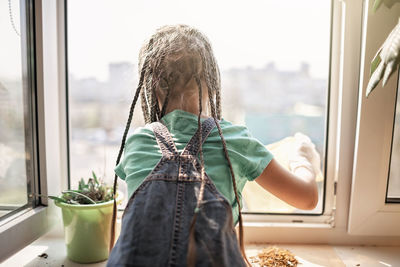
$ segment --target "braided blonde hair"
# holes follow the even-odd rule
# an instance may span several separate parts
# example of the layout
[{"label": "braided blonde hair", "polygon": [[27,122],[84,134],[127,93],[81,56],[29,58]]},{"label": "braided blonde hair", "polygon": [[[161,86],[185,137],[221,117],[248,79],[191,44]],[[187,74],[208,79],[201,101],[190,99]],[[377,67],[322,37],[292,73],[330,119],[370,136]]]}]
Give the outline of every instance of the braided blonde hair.
[{"label": "braided blonde hair", "polygon": [[[216,107],[217,118],[221,120],[221,104],[220,96],[221,86],[219,70],[208,39],[199,31],[186,25],[161,26],[140,49],[138,69],[140,74],[144,68],[145,59],[148,58],[145,74],[143,78],[143,89],[141,93],[143,114],[146,123],[157,121],[164,115],[169,101],[180,102],[180,106],[183,107],[187,99],[180,97],[184,94],[191,95],[197,95],[197,91],[193,90],[188,91],[186,85],[190,82],[196,84],[194,78],[197,77],[204,81],[206,86],[211,89]],[[158,101],[161,98],[165,99],[162,108]]]}]

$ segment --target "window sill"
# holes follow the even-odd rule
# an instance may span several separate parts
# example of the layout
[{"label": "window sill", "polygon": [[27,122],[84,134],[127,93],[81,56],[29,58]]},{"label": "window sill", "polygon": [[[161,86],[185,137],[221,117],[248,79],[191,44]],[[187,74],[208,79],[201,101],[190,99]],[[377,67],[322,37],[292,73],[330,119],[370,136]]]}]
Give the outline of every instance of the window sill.
[{"label": "window sill", "polygon": [[[302,244],[279,244],[278,247],[290,250],[296,257],[302,266],[379,266],[383,265],[388,266],[400,266],[400,257],[399,255],[400,247],[355,246],[308,245]],[[69,261],[66,257],[66,250],[63,237],[60,233],[62,230],[61,225],[57,225],[53,230],[20,251],[1,264],[4,266],[66,266],[71,267],[86,266],[99,267],[106,266],[107,261],[91,264],[80,264]],[[254,256],[262,249],[270,246],[274,244],[247,244],[246,249],[248,257]],[[47,258],[38,256],[46,252]]]},{"label": "window sill", "polygon": [[38,207],[34,209],[29,208],[18,213],[10,217],[5,219],[2,223],[0,227],[0,247],[2,248],[0,252],[0,261],[5,258],[11,255],[27,244],[28,244],[42,235],[46,232],[48,226],[47,219],[47,207]]}]

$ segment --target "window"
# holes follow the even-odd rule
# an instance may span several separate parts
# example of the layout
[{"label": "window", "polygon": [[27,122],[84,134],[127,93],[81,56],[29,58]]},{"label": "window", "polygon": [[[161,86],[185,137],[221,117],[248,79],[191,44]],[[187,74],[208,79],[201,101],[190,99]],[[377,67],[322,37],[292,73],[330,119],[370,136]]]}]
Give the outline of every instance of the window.
[{"label": "window", "polygon": [[[68,5],[68,61],[70,137],[69,143],[70,159],[70,181],[73,188],[81,177],[87,177],[93,170],[108,181],[112,180],[115,161],[137,79],[137,58],[141,44],[158,27],[167,24],[183,23],[195,26],[205,33],[210,39],[221,70],[222,84],[223,117],[235,123],[246,124],[252,134],[265,144],[274,144],[273,152],[282,155],[282,146],[277,150],[277,142],[300,131],[310,136],[321,156],[321,172],[318,176],[320,202],[313,211],[299,211],[266,192],[255,183],[248,183],[243,193],[245,211],[252,213],[278,213],[289,214],[300,213],[323,214],[325,180],[324,169],[326,140],[327,109],[328,103],[331,12],[331,0],[288,1],[284,4],[274,1],[253,1],[244,3],[228,1],[187,2],[184,6],[180,1],[83,1],[69,0]],[[144,124],[139,106],[134,113],[133,128]],[[120,189],[126,185],[119,182]]]},{"label": "window", "polygon": [[384,88],[379,84],[368,98],[365,97],[365,92],[369,79],[370,62],[379,48],[397,23],[400,6],[396,6],[391,9],[386,8],[380,9],[374,14],[367,4],[364,13],[365,19],[363,28],[362,47],[362,59],[361,64],[363,68],[361,72],[356,144],[354,172],[352,186],[348,229],[351,234],[360,235],[400,236],[400,230],[398,226],[400,222],[400,205],[398,201],[398,174],[396,170],[398,163],[393,162],[398,158],[398,118],[396,114],[396,97],[399,84],[398,72],[394,73]]},{"label": "window", "polygon": [[[43,83],[39,84],[38,80],[44,68],[37,68],[37,64],[41,66],[42,47],[41,28],[35,27],[41,25],[41,16],[34,17],[36,13],[41,14],[41,2],[30,0],[9,0],[0,2],[0,34],[2,42],[0,53],[0,188],[0,261],[13,253],[41,235],[47,230],[47,208],[42,205],[39,194],[47,195],[46,165],[44,134],[43,94],[37,93],[43,89]],[[52,164],[57,160],[52,158]],[[40,36],[37,40],[36,33]],[[39,180],[39,168],[41,172]],[[43,142],[38,143],[41,138]]]},{"label": "window", "polygon": [[29,51],[27,47],[29,40],[27,40],[27,19],[24,12],[25,5],[22,0],[22,6],[20,6],[20,1],[10,0],[0,2],[1,19],[0,22],[0,34],[2,37],[2,48],[0,52],[1,61],[0,66],[0,176],[0,220],[4,219],[15,212],[27,207],[32,207],[34,204],[33,194],[35,193],[35,174],[34,133],[33,118],[35,113],[32,107],[32,98],[31,100],[32,87],[29,70]]}]

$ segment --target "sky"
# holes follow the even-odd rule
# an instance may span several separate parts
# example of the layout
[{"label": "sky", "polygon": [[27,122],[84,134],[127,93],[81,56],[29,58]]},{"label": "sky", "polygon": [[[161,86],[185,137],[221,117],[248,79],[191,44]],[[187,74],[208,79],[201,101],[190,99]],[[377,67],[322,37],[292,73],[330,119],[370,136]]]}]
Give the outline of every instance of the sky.
[{"label": "sky", "polygon": [[[140,45],[161,25],[182,23],[196,27],[208,36],[212,44],[218,62],[221,69],[252,67],[259,68],[274,60],[280,70],[296,70],[302,62],[308,62],[311,67],[310,71],[314,77],[327,78],[329,58],[330,16],[330,0],[249,0],[245,1],[229,0],[204,0],[200,1],[182,0],[68,0],[68,26],[69,72],[77,78],[94,77],[100,80],[108,80],[108,63],[113,62],[126,61],[136,64]],[[2,37],[0,56],[1,62],[11,62],[7,64],[0,64],[0,77],[17,75],[21,65],[18,60],[20,40],[11,27],[7,1],[0,1],[0,30]],[[18,17],[18,0],[11,0],[14,15]]]},{"label": "sky", "polygon": [[[10,80],[17,79],[21,79],[21,41],[20,37],[16,34],[12,27],[10,20],[9,8],[8,1],[0,1],[0,82],[5,79]],[[19,29],[20,27],[19,0],[11,0],[12,13],[15,26]]]}]

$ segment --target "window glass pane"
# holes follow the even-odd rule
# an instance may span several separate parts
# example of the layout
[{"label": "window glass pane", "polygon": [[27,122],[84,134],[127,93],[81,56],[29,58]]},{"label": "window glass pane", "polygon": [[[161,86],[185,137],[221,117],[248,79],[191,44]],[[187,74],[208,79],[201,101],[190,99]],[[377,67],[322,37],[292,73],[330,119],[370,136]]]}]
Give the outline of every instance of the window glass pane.
[{"label": "window glass pane", "polygon": [[25,15],[23,6],[20,9],[20,1],[16,0],[9,1],[0,1],[0,33],[1,37],[0,62],[0,218],[9,213],[27,204],[30,200],[29,196],[32,184],[32,172],[31,163],[33,155],[31,151],[32,137],[31,114],[27,81],[26,72],[27,68],[26,39],[25,31],[20,30],[27,27],[24,25],[25,18],[21,18],[20,14]]},{"label": "window glass pane", "polygon": [[390,168],[388,184],[387,193],[387,202],[391,202],[400,203],[400,144],[400,103],[399,86],[400,82],[398,82],[397,95],[396,111],[395,115],[394,130],[393,135],[391,157]]},{"label": "window glass pane", "polygon": [[[254,136],[270,147],[284,165],[287,154],[285,150],[290,142],[287,138],[281,146],[277,142],[300,131],[309,136],[315,144],[324,163],[325,134],[330,45],[330,0],[284,1],[194,1],[115,1],[108,0],[85,1],[69,0],[68,5],[69,92],[69,112],[71,124],[70,157],[72,186],[76,186],[79,179],[90,174],[93,169],[111,181],[114,165],[132,97],[137,83],[137,58],[141,44],[161,25],[181,23],[191,25],[199,29],[209,37],[221,70],[223,98],[223,118],[238,124],[246,124]],[[285,204],[263,190],[254,183],[248,183],[244,191],[244,208],[250,212],[293,213],[302,212]],[[320,203],[312,213],[321,213],[324,186],[323,167],[321,163],[321,172],[317,178],[320,192]],[[139,105],[134,114],[133,128],[144,124]]]}]

